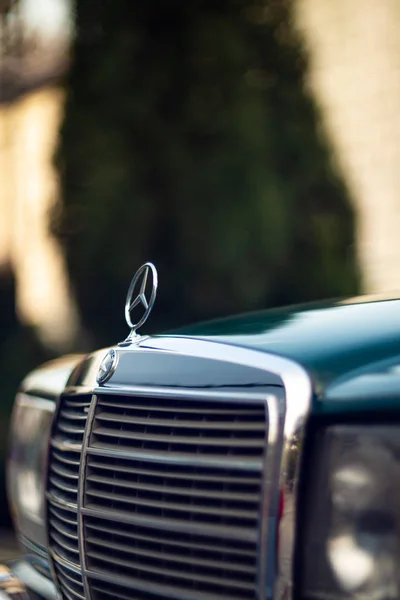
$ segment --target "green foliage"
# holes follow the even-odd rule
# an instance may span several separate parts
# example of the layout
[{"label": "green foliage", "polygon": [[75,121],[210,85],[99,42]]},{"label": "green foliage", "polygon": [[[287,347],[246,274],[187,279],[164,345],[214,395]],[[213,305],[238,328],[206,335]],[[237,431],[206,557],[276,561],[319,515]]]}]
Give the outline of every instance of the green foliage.
[{"label": "green foliage", "polygon": [[247,0],[145,2],[78,0],[76,7],[77,34],[68,84],[68,100],[57,160],[62,172],[64,211],[54,227],[66,246],[69,264],[86,326],[97,336],[96,343],[111,343],[125,335],[122,312],[127,286],[134,271],[145,260],[154,260],[160,273],[160,294],[151,322],[154,329],[270,305],[354,293],[358,285],[352,248],[353,218],[340,177],[334,172],[328,146],[321,137],[317,111],[304,89],[305,59],[290,21],[290,4],[281,0],[259,0],[258,4]]}]

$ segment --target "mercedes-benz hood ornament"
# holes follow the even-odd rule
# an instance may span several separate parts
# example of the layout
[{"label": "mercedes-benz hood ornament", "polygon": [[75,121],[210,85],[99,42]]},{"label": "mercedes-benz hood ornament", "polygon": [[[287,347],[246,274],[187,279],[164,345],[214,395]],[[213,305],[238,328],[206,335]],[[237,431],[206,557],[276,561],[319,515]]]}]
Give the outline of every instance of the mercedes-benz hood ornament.
[{"label": "mercedes-benz hood ornament", "polygon": [[138,269],[131,281],[126,298],[125,309],[125,318],[127,323],[131,330],[129,336],[120,345],[129,344],[136,337],[138,329],[145,323],[149,316],[154,304],[157,292],[158,282],[158,275],[155,267],[152,263],[147,262]]}]

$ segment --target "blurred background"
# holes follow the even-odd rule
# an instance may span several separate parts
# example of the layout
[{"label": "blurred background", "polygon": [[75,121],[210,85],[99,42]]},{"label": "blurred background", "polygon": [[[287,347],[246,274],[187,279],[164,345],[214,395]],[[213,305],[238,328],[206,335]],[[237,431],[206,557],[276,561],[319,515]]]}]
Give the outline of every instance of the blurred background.
[{"label": "blurred background", "polygon": [[137,267],[148,259],[156,263],[160,281],[159,296],[145,332],[160,331],[189,322],[278,305],[361,293],[394,292],[400,287],[400,3],[396,0],[205,0],[156,2],[121,0],[0,0],[0,375],[2,386],[0,409],[0,527],[9,526],[4,487],[4,466],[9,414],[18,384],[27,371],[46,359],[71,351],[84,351],[114,343],[127,335],[123,309],[128,284]]}]

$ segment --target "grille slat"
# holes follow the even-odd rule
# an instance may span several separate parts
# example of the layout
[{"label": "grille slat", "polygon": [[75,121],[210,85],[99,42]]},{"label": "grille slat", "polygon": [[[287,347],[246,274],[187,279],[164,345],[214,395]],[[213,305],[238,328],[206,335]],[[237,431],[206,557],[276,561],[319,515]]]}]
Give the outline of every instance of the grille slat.
[{"label": "grille slat", "polygon": [[55,569],[58,579],[61,584],[64,596],[70,600],[85,600],[84,595],[84,591],[80,575],[79,575],[58,562],[55,562]]},{"label": "grille slat", "polygon": [[[180,554],[175,556],[171,554],[167,561],[165,552],[158,551],[142,548],[136,549],[134,545],[129,545],[119,542],[113,542],[89,536],[86,541],[93,546],[115,550],[126,555],[132,554],[137,556],[137,558],[144,557],[156,561],[160,560],[166,562],[176,563],[179,565],[184,564],[199,567],[204,567],[215,571],[215,563],[214,561],[197,557],[194,559]],[[248,566],[244,565],[239,562],[232,562],[224,561],[224,569],[228,571],[237,572],[247,574],[254,576],[255,572],[255,565]]]},{"label": "grille slat", "polygon": [[[254,410],[246,408],[242,405],[238,404],[234,409],[216,407],[214,402],[207,401],[196,403],[196,408],[190,407],[190,402],[183,406],[181,400],[181,406],[177,403],[172,407],[168,405],[169,399],[156,402],[146,398],[144,402],[141,399],[128,407],[132,414],[136,411],[144,411],[148,414],[157,412],[162,413],[170,413],[172,416],[183,413],[190,415],[193,420],[201,420],[202,416],[208,417],[217,415],[226,418],[232,416],[241,418],[248,417],[254,418],[255,414]],[[127,403],[119,401],[120,396],[110,396],[106,397],[102,395],[100,407],[103,409],[110,406],[113,410],[120,407],[123,411],[127,409]],[[259,407],[259,414],[262,414],[263,409]],[[221,407],[225,403],[219,402]]]},{"label": "grille slat", "polygon": [[97,427],[93,433],[95,436],[108,437],[113,437],[122,438],[130,441],[135,444],[142,441],[152,443],[166,443],[175,446],[196,446],[197,449],[203,446],[220,446],[225,447],[229,441],[235,448],[250,449],[254,448],[258,450],[263,444],[265,432],[261,431],[261,444],[259,439],[240,439],[228,437],[225,438],[215,437],[204,438],[200,432],[197,437],[177,435],[173,433],[169,435],[163,435],[156,433],[143,434],[139,431],[123,429],[113,429],[110,427]]},{"label": "grille slat", "polygon": [[[231,421],[200,421],[202,430],[215,430],[232,432],[233,431],[240,431],[247,432],[251,431],[258,432],[264,435],[264,428],[257,422],[245,422]],[[95,416],[97,421],[105,422],[131,424],[149,426],[149,418],[141,417],[129,416],[112,412],[102,412]],[[195,423],[191,420],[186,420],[165,418],[161,419],[151,417],[151,427],[153,428],[194,429]]]},{"label": "grille slat", "polygon": [[202,489],[198,487],[188,488],[180,487],[173,485],[166,490],[163,482],[157,485],[148,483],[143,483],[130,479],[118,479],[115,477],[108,477],[95,474],[89,474],[86,481],[100,484],[109,487],[119,486],[128,490],[142,491],[167,494],[175,496],[186,496],[198,498],[217,499],[225,498],[227,501],[238,502],[253,502],[258,504],[260,495],[256,494],[235,492],[233,497],[231,491],[214,491]]},{"label": "grille slat", "polygon": [[59,507],[63,509],[72,511],[72,512],[76,513],[77,509],[76,503],[70,501],[66,498],[61,497],[59,494],[55,494],[53,489],[52,491],[47,492],[46,496],[48,500],[49,504]]},{"label": "grille slat", "polygon": [[55,518],[51,518],[50,517],[49,522],[53,527],[54,529],[58,529],[65,536],[77,541],[78,539],[77,531],[75,532],[70,529],[67,528],[65,523],[60,524],[59,520]]},{"label": "grille slat", "polygon": [[53,462],[50,467],[50,470],[57,474],[58,476],[76,480],[78,479],[79,475],[77,474],[75,469],[69,469],[59,465],[53,457]]},{"label": "grille slat", "polygon": [[65,492],[69,493],[75,497],[77,493],[77,485],[72,485],[74,484],[69,482],[69,476],[66,481],[63,478],[51,475],[50,475],[49,479],[50,483],[63,492]]},{"label": "grille slat", "polygon": [[[97,400],[92,429],[87,450],[84,496],[82,512],[88,583],[93,600],[111,598],[147,598],[155,593],[161,597],[209,599],[217,600],[228,596],[239,600],[251,600],[256,594],[258,530],[261,516],[262,480],[267,431],[266,407],[264,402],[216,400],[185,399],[100,395]],[[96,584],[96,578],[108,579],[108,589]]]},{"label": "grille slat", "polygon": [[72,434],[78,436],[82,436],[83,439],[84,430],[84,427],[80,427],[72,425],[68,425],[70,424],[61,420],[59,420],[58,425],[59,430],[63,432],[63,433]]},{"label": "grille slat", "polygon": [[[101,584],[95,580],[92,584],[92,591],[99,593],[101,597],[110,598],[112,599],[117,598],[121,600],[133,600],[127,589],[115,586],[113,586],[111,590],[108,588],[107,584]],[[145,597],[147,598],[147,594]]]},{"label": "grille slat", "polygon": [[214,536],[216,535],[222,539],[228,539],[236,543],[237,539],[253,542],[257,541],[257,531],[255,528],[243,527],[236,525],[231,525],[228,527],[214,523],[208,523],[200,520],[196,521],[192,521],[185,518],[181,519],[169,517],[165,515],[158,517],[157,516],[123,511],[115,509],[91,508],[84,507],[81,512],[83,514],[115,522],[127,524],[153,526],[155,530],[161,529],[172,532],[182,532],[187,531],[194,534],[202,534],[205,536]]},{"label": "grille slat", "polygon": [[60,436],[59,434],[52,438],[50,442],[51,446],[63,452],[76,453],[79,459],[80,454],[82,450],[82,443],[72,441],[64,436]]},{"label": "grille slat", "polygon": [[[215,577],[211,575],[201,575],[194,561],[193,564],[193,573],[179,569],[170,569],[142,563],[132,560],[128,560],[118,557],[118,570],[113,571],[118,575],[118,571],[128,574],[138,574],[141,572],[148,573],[151,577],[162,576],[166,581],[171,580],[185,584],[187,582],[191,586],[195,587],[197,583],[203,583],[210,586],[214,584],[216,588],[224,588],[232,590],[245,590],[251,592],[254,588],[254,581],[249,581],[248,583],[240,581],[232,576],[220,577]],[[102,565],[106,570],[102,572],[107,572],[107,567],[110,568],[109,552],[103,553],[90,550],[87,554],[88,560],[92,559],[92,565]]]},{"label": "grille slat", "polygon": [[62,512],[59,508],[57,508],[54,506],[50,506],[49,509],[49,513],[56,517],[59,520],[68,525],[72,526],[77,527],[77,519],[76,515],[72,515],[70,516],[67,512],[67,511]]},{"label": "grille slat", "polygon": [[77,507],[75,494],[66,493],[53,486],[49,486],[50,492],[48,495],[49,500],[54,502],[57,505],[62,505],[76,509]]},{"label": "grille slat", "polygon": [[[52,434],[48,473],[48,514],[49,542],[59,589],[64,600],[84,600],[84,591],[81,573],[78,534],[78,517],[77,513],[78,495],[78,482],[84,430],[91,399],[90,395],[73,396],[61,396],[58,416]],[[71,568],[67,568],[64,564],[69,564]]]},{"label": "grille slat", "polygon": [[59,541],[51,535],[50,538],[51,546],[55,554],[59,557],[65,561],[70,562],[76,565],[78,556],[74,549],[72,553],[66,548],[63,540]]},{"label": "grille slat", "polygon": [[201,455],[191,452],[167,452],[164,450],[152,450],[140,448],[133,448],[120,444],[101,443],[94,441],[92,446],[88,451],[89,454],[98,454],[101,456],[116,457],[121,458],[125,457],[152,462],[160,462],[174,464],[187,464],[196,466],[201,465],[215,467],[227,467],[241,471],[259,471],[262,467],[262,460],[252,457],[237,455],[228,456],[223,453],[219,454],[209,453]]},{"label": "grille slat", "polygon": [[[170,511],[174,511],[178,513],[183,512],[194,514],[209,516],[213,523],[218,517],[240,521],[245,520],[256,520],[258,516],[257,510],[251,511],[252,510],[237,509],[210,507],[192,504],[184,505],[179,503],[160,500],[156,501],[149,499],[141,499],[118,493],[114,488],[114,492],[106,492],[102,489],[98,490],[87,490],[86,491],[87,496],[96,498],[100,504],[107,505],[109,500],[114,504],[119,503],[125,506],[129,505],[136,510],[139,507],[143,507],[143,511],[149,513],[152,508],[157,509],[162,517],[162,512]],[[89,500],[87,506],[92,506],[94,502]]]},{"label": "grille slat", "polygon": [[[115,459],[96,455],[91,457],[90,468],[95,469],[111,471],[116,473],[128,474],[137,478],[139,476],[143,478],[147,476],[153,478],[168,478],[172,480],[185,481],[191,483],[193,480],[193,474],[187,472],[178,465],[171,465],[167,467],[165,464],[150,463],[143,463],[120,459],[117,463]],[[232,474],[227,474],[223,472],[207,471],[204,468],[201,473],[196,472],[196,483],[204,482],[204,484],[214,485],[218,484],[223,486],[231,484],[239,486],[244,485],[248,488],[251,486],[259,487],[259,478],[250,475],[242,476],[236,473]]]},{"label": "grille slat", "polygon": [[[64,549],[64,551],[69,553],[75,557],[75,559],[78,558],[79,556],[79,551],[78,544],[73,542],[76,540],[71,540],[66,538],[68,537],[63,533],[53,531],[51,534],[51,539],[57,544]],[[76,563],[76,559],[71,561],[75,564],[79,564],[79,559]],[[77,543],[77,537],[76,541]]]},{"label": "grille slat", "polygon": [[[193,590],[187,587],[179,587],[175,585],[165,584],[158,584],[153,581],[144,583],[138,578],[130,576],[121,576],[118,583],[109,583],[110,577],[99,572],[87,572],[91,579],[92,598],[100,599],[107,598],[120,598],[123,600],[162,600],[166,599],[183,600],[221,600],[221,594],[205,591]],[[230,591],[229,596],[230,600],[242,600],[243,595]],[[255,597],[251,594],[248,594],[249,599]],[[133,595],[131,590],[134,590]]]},{"label": "grille slat", "polygon": [[85,423],[87,418],[87,414],[82,415],[80,411],[65,410],[61,410],[60,413],[60,417],[67,421],[79,421]]},{"label": "grille slat", "polygon": [[83,595],[80,594],[78,586],[69,580],[64,574],[58,573],[59,580],[60,580],[63,585],[64,590],[69,592],[72,595],[68,597],[71,598],[78,598],[82,600],[85,600]]},{"label": "grille slat", "polygon": [[64,597],[68,600],[85,600],[85,598],[79,594],[73,591],[71,591],[71,587],[67,584],[63,584],[63,579],[62,575],[58,574],[59,579],[60,579],[63,586],[63,593]]},{"label": "grille slat", "polygon": [[97,539],[101,539],[102,534],[108,541],[110,538],[110,534],[134,545],[137,541],[141,541],[145,542],[147,548],[152,545],[156,547],[162,547],[177,554],[182,553],[187,554],[188,550],[192,554],[197,551],[200,555],[204,555],[216,557],[220,552],[224,552],[229,559],[235,558],[239,558],[242,562],[252,558],[254,554],[254,547],[250,544],[243,543],[234,548],[231,543],[217,538],[207,538],[191,535],[187,532],[179,535],[176,531],[168,535],[168,532],[140,527],[130,527],[125,524],[119,524],[114,522],[109,525],[103,521],[87,519],[86,526],[89,536],[92,529],[95,533]]},{"label": "grille slat", "polygon": [[79,470],[80,460],[80,455],[75,452],[67,453],[69,452],[63,451],[62,453],[54,449],[52,451],[52,461],[56,460],[70,466],[75,467]]},{"label": "grille slat", "polygon": [[[72,408],[77,411],[81,408],[81,412],[87,414],[89,405],[90,405],[90,401],[84,400],[82,401],[78,400],[84,396],[78,395],[76,396],[64,396],[63,401],[63,408]],[[85,398],[91,398],[91,396],[85,394]]]}]

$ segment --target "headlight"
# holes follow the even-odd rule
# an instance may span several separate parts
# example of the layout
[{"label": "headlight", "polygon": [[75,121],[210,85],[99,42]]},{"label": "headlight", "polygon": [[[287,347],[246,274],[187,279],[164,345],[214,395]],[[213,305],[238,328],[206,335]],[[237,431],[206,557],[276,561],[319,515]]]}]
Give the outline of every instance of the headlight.
[{"label": "headlight", "polygon": [[335,426],[327,429],[319,438],[314,448],[315,455],[306,500],[306,516],[301,555],[300,584],[303,598],[324,599],[400,599],[400,428],[393,426]]},{"label": "headlight", "polygon": [[7,474],[7,484],[10,507],[16,527],[28,539],[43,547],[47,545],[45,534],[45,488],[46,466],[50,431],[55,405],[52,401],[38,398],[21,393],[17,395],[12,417],[10,436],[10,447]]}]

